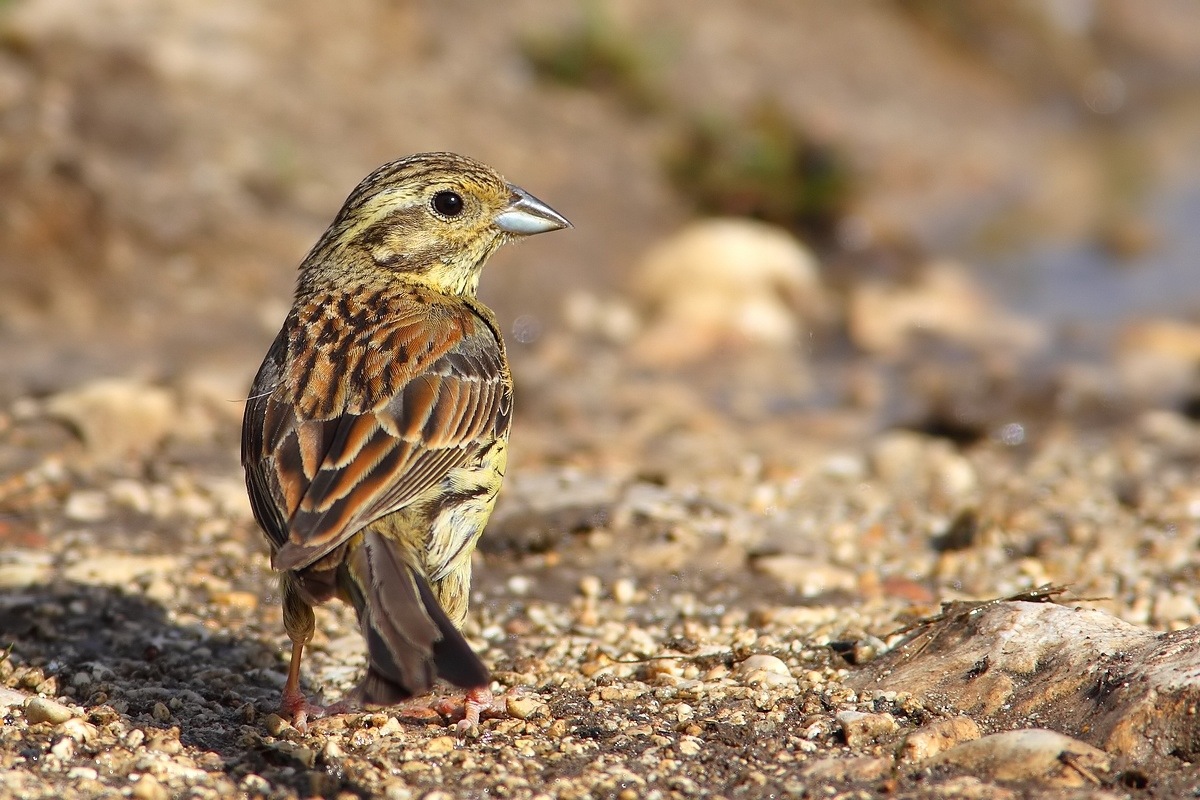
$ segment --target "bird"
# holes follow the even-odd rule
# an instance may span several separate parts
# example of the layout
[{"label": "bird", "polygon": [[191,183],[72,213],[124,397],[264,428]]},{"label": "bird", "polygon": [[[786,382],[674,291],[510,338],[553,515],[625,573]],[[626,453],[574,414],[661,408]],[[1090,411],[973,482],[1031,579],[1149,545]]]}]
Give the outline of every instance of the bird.
[{"label": "bird", "polygon": [[[309,718],[362,706],[390,706],[428,692],[439,678],[466,690],[464,725],[474,725],[491,700],[489,670],[460,632],[467,616],[473,552],[492,510],[505,473],[513,404],[513,385],[498,318],[477,297],[481,269],[504,242],[573,226],[550,206],[475,159],[447,152],[413,154],[377,168],[352,191],[332,222],[300,264],[293,304],[253,381],[243,416],[241,456],[252,511],[269,544],[272,568],[279,573],[284,628],[293,646],[280,707],[298,730],[306,730]],[[301,656],[316,631],[315,607],[335,598],[352,604],[368,651],[366,675],[344,702],[327,708],[308,701],[300,687]]]}]

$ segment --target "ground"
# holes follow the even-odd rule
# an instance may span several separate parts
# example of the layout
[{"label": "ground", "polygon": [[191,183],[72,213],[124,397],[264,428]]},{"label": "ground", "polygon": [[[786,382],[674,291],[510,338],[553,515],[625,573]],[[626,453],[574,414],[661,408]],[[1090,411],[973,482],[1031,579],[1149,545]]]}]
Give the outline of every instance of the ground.
[{"label": "ground", "polygon": [[[1047,583],[1068,587],[1056,599],[1159,633],[1198,624],[1200,294],[1155,256],[1178,251],[1177,230],[1155,203],[1196,197],[1195,92],[1200,30],[1186,3],[1059,3],[1050,12],[990,13],[987,3],[709,3],[505,3],[343,1],[334,20],[322,2],[98,2],[89,20],[61,0],[0,2],[0,572],[1,793],[19,797],[770,797],[1172,797],[1200,789],[1194,744],[1092,754],[1069,715],[970,708],[915,688],[853,688],[944,603],[1028,595]],[[508,249],[489,266],[481,291],[507,330],[518,393],[509,478],[477,558],[468,638],[492,668],[506,708],[465,738],[446,720],[387,710],[323,719],[301,734],[275,713],[287,661],[276,583],[246,500],[237,458],[241,398],[287,307],[294,268],[357,180],[390,157],[433,148],[463,151],[488,162],[571,218],[576,228]],[[678,243],[696,199],[672,186],[664,166],[691,118],[742,115],[767,102],[805,134],[846,154],[855,182],[827,230],[798,229],[811,246],[769,270],[760,228],[743,231],[747,259],[698,265],[664,297],[646,253]],[[534,69],[528,43],[608,28],[634,52],[637,78],[558,83]],[[336,700],[360,678],[364,651],[348,608],[325,607],[305,670],[306,688]],[[1033,739],[1025,772],[918,751],[915,743],[967,717],[975,730],[949,732],[947,748],[983,735],[1050,727],[1084,741]],[[1086,255],[1086,266],[1067,287],[1027,255],[1052,249]],[[1065,320],[1056,310],[1113,285],[1094,314]],[[1028,305],[1029,285],[1063,289]],[[674,299],[718,296],[719,308]]]}]

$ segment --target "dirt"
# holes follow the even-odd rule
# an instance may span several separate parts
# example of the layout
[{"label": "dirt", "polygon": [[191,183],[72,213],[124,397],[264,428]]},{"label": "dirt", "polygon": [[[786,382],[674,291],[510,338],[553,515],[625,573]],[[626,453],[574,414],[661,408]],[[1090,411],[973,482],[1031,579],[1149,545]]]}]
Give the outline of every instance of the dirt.
[{"label": "dirt", "polygon": [[[997,766],[997,735],[1034,730],[1056,718],[966,712],[987,758],[904,755],[907,741],[963,710],[902,688],[854,689],[846,682],[903,641],[901,630],[953,601],[988,600],[1064,583],[1068,602],[1156,633],[1197,625],[1200,304],[1118,320],[1112,341],[1080,341],[1049,318],[1019,316],[990,291],[974,253],[1017,250],[1031,236],[1101,249],[1117,235],[1136,253],[1156,247],[1144,188],[1195,186],[1194,89],[1200,28],[1186,4],[1117,2],[1005,14],[980,4],[790,2],[557,4],[522,0],[501,5],[347,0],[333,19],[321,2],[97,2],[86,17],[64,0],[0,3],[0,617],[1,795],[19,797],[1108,797],[1184,796],[1200,786],[1187,746],[1147,759],[1111,748],[1096,757],[1081,727],[1061,725],[1074,744],[1032,733],[1020,742],[1058,766],[1016,776]],[[501,253],[484,274],[483,295],[507,328],[518,394],[509,479],[478,555],[468,638],[492,668],[508,707],[465,738],[447,720],[387,709],[320,720],[304,735],[275,715],[286,664],[278,591],[242,488],[237,433],[245,389],[287,307],[295,267],[354,184],[382,161],[424,149],[455,149],[488,162],[571,218],[575,230]],[[853,163],[857,191],[831,241],[806,251],[818,268],[809,284],[738,269],[758,309],[789,322],[769,337],[730,314],[671,318],[703,347],[665,348],[659,298],[637,281],[644,255],[689,223],[692,204],[671,187],[663,161],[688,118],[751,111],[767,97],[812,138],[835,144]],[[575,30],[591,13],[637,53],[654,94],[640,109],[615,85],[563,86],[536,75],[522,43]],[[349,609],[321,609],[305,687],[333,701],[358,681],[364,653]],[[1098,95],[1118,75],[1124,95]]]}]

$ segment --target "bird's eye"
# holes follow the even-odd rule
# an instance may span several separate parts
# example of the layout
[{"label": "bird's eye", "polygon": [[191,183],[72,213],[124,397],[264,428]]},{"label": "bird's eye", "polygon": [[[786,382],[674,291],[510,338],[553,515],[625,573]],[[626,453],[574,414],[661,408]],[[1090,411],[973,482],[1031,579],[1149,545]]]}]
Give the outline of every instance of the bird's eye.
[{"label": "bird's eye", "polygon": [[432,207],[439,214],[446,217],[454,217],[458,215],[462,212],[464,206],[462,197],[457,192],[447,190],[436,193],[432,199]]}]

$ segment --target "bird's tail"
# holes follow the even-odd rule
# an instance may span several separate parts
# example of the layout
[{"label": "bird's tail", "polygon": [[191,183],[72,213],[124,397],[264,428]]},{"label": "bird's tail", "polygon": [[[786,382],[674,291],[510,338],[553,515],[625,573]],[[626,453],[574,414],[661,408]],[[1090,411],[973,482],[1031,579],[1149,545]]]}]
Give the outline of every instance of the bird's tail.
[{"label": "bird's tail", "polygon": [[368,531],[363,534],[362,544],[350,553],[345,564],[346,588],[356,609],[368,651],[368,671],[360,690],[362,701],[369,704],[391,705],[429,690],[437,676],[465,689],[485,687],[490,683],[490,673],[445,613],[434,596],[424,576],[407,563],[398,545],[379,533]]}]

